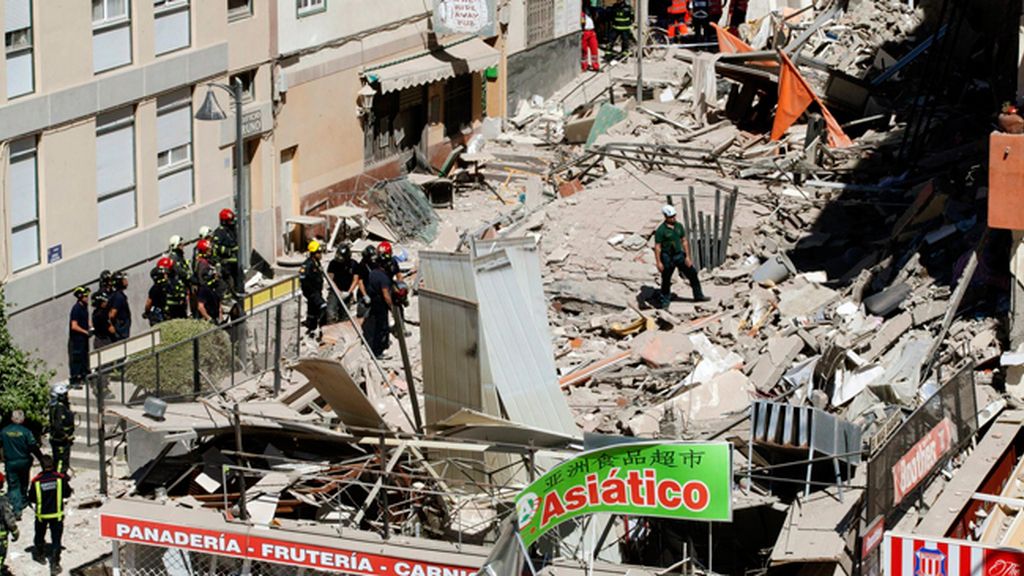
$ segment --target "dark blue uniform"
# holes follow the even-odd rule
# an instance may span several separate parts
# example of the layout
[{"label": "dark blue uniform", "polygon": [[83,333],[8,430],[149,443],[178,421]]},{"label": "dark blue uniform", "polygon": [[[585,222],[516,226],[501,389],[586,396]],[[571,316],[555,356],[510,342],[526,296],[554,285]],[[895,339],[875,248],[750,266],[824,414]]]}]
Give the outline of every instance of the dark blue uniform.
[{"label": "dark blue uniform", "polygon": [[70,381],[74,385],[83,382],[89,370],[89,335],[78,332],[70,329],[71,324],[75,323],[81,328],[88,331],[90,326],[90,321],[87,303],[80,300],[74,304],[70,313],[69,326],[69,339],[68,344]]},{"label": "dark blue uniform", "polygon": [[389,346],[389,308],[383,294],[384,290],[390,290],[392,283],[388,273],[380,267],[376,267],[370,272],[367,285],[367,291],[370,297],[370,303],[368,312],[363,324],[363,333],[374,355],[380,357]]},{"label": "dark blue uniform", "polygon": [[122,289],[113,292],[110,297],[108,303],[108,308],[112,311],[117,310],[116,316],[112,321],[111,343],[128,338],[130,335],[132,320],[130,306],[127,297]]}]

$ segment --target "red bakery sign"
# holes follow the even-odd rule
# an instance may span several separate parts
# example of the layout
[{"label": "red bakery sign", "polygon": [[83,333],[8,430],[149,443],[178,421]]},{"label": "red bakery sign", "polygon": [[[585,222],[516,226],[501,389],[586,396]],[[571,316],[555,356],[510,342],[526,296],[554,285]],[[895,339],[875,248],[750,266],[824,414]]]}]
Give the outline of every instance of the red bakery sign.
[{"label": "red bakery sign", "polygon": [[896,464],[892,469],[894,492],[894,505],[897,504],[923,480],[939,462],[944,455],[952,449],[954,428],[949,418],[944,418],[912,447]]},{"label": "red bakery sign", "polygon": [[260,535],[228,533],[103,514],[101,518],[101,536],[110,539],[148,545],[185,549],[198,552],[315,569],[357,575],[436,576],[476,576],[477,567],[443,565],[414,559],[381,555],[293,542]]}]

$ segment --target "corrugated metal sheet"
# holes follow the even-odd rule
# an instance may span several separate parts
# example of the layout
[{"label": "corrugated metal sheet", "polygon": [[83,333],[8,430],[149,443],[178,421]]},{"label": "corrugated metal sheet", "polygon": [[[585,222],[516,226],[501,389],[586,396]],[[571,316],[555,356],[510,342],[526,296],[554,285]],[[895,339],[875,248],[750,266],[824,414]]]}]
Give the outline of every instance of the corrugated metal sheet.
[{"label": "corrugated metal sheet", "polygon": [[516,278],[528,301],[530,313],[537,325],[538,337],[551,348],[551,333],[548,321],[546,298],[544,294],[539,251],[536,240],[531,237],[511,237],[481,241],[474,244],[475,256],[480,257],[503,250],[508,257],[516,274]]},{"label": "corrugated metal sheet", "polygon": [[516,422],[577,437],[582,437],[559,386],[549,337],[542,340],[537,337],[538,327],[532,313],[523,313],[530,310],[529,301],[508,255],[502,251],[478,259],[474,262],[480,306],[480,325],[488,346],[486,350],[492,375],[503,405],[510,419]]},{"label": "corrugated metal sheet", "polygon": [[475,283],[471,255],[463,253],[456,253],[421,251],[419,255],[419,272],[423,279],[422,287],[431,291],[473,302],[477,302]]},{"label": "corrugated metal sheet", "polygon": [[478,306],[474,303],[421,288],[419,295],[423,380],[427,426],[457,413],[462,407],[483,412],[478,325]]}]

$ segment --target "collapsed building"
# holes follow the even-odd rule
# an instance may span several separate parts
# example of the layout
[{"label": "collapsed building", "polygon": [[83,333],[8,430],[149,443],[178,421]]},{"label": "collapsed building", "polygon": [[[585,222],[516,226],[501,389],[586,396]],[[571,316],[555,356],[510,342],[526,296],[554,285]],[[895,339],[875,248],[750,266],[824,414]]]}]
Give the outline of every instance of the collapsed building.
[{"label": "collapsed building", "polygon": [[[825,573],[943,574],[958,562],[1020,561],[1020,370],[1010,232],[1019,222],[992,224],[1008,180],[985,156],[1000,101],[1017,90],[1016,69],[978,63],[1006,61],[1006,25],[971,21],[964,6],[944,1],[917,6],[865,0],[769,14],[744,26],[739,37],[720,28],[715,55],[672,45],[646,49],[641,77],[628,61],[578,79],[547,101],[524,102],[503,130],[488,124],[461,160],[372,187],[359,205],[323,206],[307,225],[335,245],[345,237],[401,241],[402,268],[415,290],[388,357],[372,359],[354,318],[329,327],[323,346],[311,346],[290,332],[303,303],[288,278],[251,296],[245,329],[255,350],[230,359],[230,375],[213,382],[196,368],[194,393],[172,398],[134,388],[121,364],[96,361],[118,391],[102,410],[116,430],[100,432],[114,455],[123,454],[132,485],[101,510],[101,534],[114,543],[110,561],[124,574],[191,573],[510,574]],[[729,443],[730,521],[712,522],[598,513],[565,522],[527,547],[516,541],[517,498],[523,489],[582,453],[640,441]],[[652,306],[657,290],[652,234],[666,202],[679,208],[710,303],[677,298],[665,310]]]}]

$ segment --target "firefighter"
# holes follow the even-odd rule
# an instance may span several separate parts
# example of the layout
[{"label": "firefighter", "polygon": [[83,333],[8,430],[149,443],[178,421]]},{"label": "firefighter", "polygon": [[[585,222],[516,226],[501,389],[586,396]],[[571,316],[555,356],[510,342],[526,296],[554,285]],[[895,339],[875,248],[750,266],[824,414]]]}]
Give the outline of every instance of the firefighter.
[{"label": "firefighter", "polygon": [[377,358],[382,357],[390,343],[389,312],[394,306],[391,293],[392,287],[392,279],[385,270],[381,261],[377,258],[371,265],[371,270],[366,287],[369,300],[367,315],[363,323],[363,334],[373,353]]},{"label": "firefighter", "polygon": [[401,272],[399,264],[393,253],[393,247],[388,241],[383,241],[378,244],[376,257],[383,269],[388,275],[392,282],[405,280]]},{"label": "firefighter", "polygon": [[167,256],[172,260],[174,271],[179,274],[185,276],[189,272],[190,264],[184,253],[183,240],[181,236],[177,235],[172,235],[169,240],[169,246]]},{"label": "firefighter", "polygon": [[81,286],[75,289],[73,293],[76,299],[70,314],[68,347],[69,357],[69,381],[74,386],[82,386],[89,371],[89,339],[91,335],[90,320],[88,307],[90,292],[89,288]]},{"label": "firefighter", "polygon": [[[340,294],[341,301],[333,289],[328,291],[328,320],[330,324],[347,318],[345,314],[345,309],[351,302],[351,298],[355,293],[358,281],[356,270],[357,264],[352,257],[351,245],[344,243],[336,251],[334,257],[327,267],[327,273]],[[345,307],[341,306],[344,300]]]},{"label": "firefighter", "polygon": [[51,388],[51,395],[49,407],[49,430],[50,442],[56,471],[66,474],[70,474],[70,460],[71,448],[74,441],[75,422],[74,415],[69,402],[67,387],[59,383]]},{"label": "firefighter", "polygon": [[109,319],[108,296],[106,292],[98,291],[92,295],[92,304],[93,308],[92,317],[93,349],[98,349],[102,348],[110,343],[109,335]]},{"label": "firefighter", "polygon": [[169,257],[163,257],[158,262],[157,266],[152,269],[150,274],[153,283],[147,294],[147,298],[142,316],[149,321],[151,327],[164,321],[167,307],[168,279],[173,265]]},{"label": "firefighter", "polygon": [[715,41],[716,34],[711,24],[717,22],[722,16],[722,0],[690,0],[689,6],[691,18],[697,43],[710,43]]},{"label": "firefighter", "polygon": [[308,256],[300,268],[299,273],[299,280],[303,296],[307,301],[307,311],[305,323],[308,337],[315,338],[318,342],[322,341],[322,326],[326,324],[327,304],[323,297],[323,272],[321,266],[322,251],[320,242],[313,240],[308,243]]},{"label": "firefighter", "polygon": [[235,213],[229,209],[222,209],[219,214],[220,226],[214,231],[212,236],[213,256],[219,268],[219,276],[226,284],[228,292],[234,294],[237,290],[236,281],[241,280],[239,266],[239,246],[237,238]]},{"label": "firefighter", "polygon": [[[18,518],[14,514],[10,502],[6,493],[0,496],[0,574],[6,575],[11,574],[10,570],[6,567],[5,563],[8,551],[8,535],[13,543],[18,541],[20,535],[17,523]],[[4,478],[3,474],[0,474],[0,488],[3,488]]]},{"label": "firefighter", "polygon": [[191,275],[189,281],[191,310],[193,318],[202,318],[197,307],[198,290],[204,285],[204,279],[208,281],[212,278],[215,285],[208,287],[217,293],[218,299],[222,298],[219,280],[216,273],[216,266],[212,260],[213,249],[211,239],[200,239],[196,244],[196,253],[193,259]]},{"label": "firefighter", "polygon": [[119,272],[113,276],[113,292],[108,298],[109,316],[109,325],[108,330],[110,342],[115,342],[126,339],[130,336],[132,320],[130,307],[127,296],[124,291],[128,286],[127,275],[123,272]]},{"label": "firefighter", "polygon": [[609,44],[609,50],[613,49],[617,42],[621,41],[621,49],[620,54],[624,54],[628,52],[633,41],[633,33],[634,15],[631,5],[625,0],[618,0],[612,8],[612,35]]},{"label": "firefighter", "polygon": [[[198,235],[196,243],[193,245],[193,249],[191,262],[192,270],[189,271],[190,273],[194,271],[195,263],[196,260],[199,256],[199,241],[206,240],[212,243],[212,236],[213,232],[209,226],[201,226],[198,231]],[[209,259],[210,255],[207,255],[207,259]]]},{"label": "firefighter", "polygon": [[60,574],[61,568],[62,539],[64,526],[64,514],[65,500],[71,496],[72,490],[65,475],[55,470],[53,459],[44,455],[41,459],[42,472],[33,479],[30,486],[30,492],[35,510],[35,528],[33,552],[33,560],[39,563],[44,563],[45,536],[48,529],[51,537],[50,562],[51,574]]},{"label": "firefighter", "polygon": [[201,270],[194,299],[196,308],[195,317],[219,325],[223,321],[221,309],[222,297],[217,288],[218,284],[216,267],[208,266]]}]

